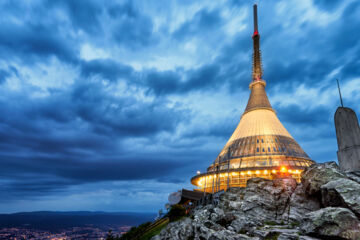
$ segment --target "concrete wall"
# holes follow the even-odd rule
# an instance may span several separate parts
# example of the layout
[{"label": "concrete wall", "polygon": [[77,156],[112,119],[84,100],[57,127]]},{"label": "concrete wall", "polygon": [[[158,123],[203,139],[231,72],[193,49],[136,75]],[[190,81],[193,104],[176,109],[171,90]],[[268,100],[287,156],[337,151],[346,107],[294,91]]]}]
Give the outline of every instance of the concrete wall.
[{"label": "concrete wall", "polygon": [[343,107],[339,107],[336,112],[334,117],[338,146],[338,158],[339,164],[341,169],[345,171],[360,171],[360,132],[359,123],[357,117],[355,113],[352,109]]}]

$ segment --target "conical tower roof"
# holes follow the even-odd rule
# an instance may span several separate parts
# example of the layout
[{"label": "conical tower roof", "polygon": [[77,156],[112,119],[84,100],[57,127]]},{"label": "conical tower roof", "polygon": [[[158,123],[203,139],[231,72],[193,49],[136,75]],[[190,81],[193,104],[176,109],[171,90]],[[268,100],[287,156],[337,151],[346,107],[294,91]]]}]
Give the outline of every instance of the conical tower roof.
[{"label": "conical tower roof", "polygon": [[260,37],[257,24],[257,5],[254,5],[254,33],[252,37],[253,41],[253,59],[252,80],[249,86],[250,90],[250,95],[247,105],[238,125],[230,138],[214,162],[208,169],[206,173],[198,175],[192,178],[191,182],[195,185],[203,188],[203,191],[212,192],[236,186],[245,186],[247,179],[254,177],[261,177],[270,179],[285,175],[293,177],[299,181],[301,171],[313,162],[289,133],[281,123],[270,103],[265,90],[266,83],[262,78],[263,72],[261,62],[260,41]]}]

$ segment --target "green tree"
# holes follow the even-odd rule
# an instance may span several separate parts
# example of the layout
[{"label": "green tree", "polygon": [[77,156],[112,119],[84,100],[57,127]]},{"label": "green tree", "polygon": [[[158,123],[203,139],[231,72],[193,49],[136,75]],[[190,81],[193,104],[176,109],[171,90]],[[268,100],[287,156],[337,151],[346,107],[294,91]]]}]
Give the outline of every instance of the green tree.
[{"label": "green tree", "polygon": [[183,206],[179,204],[176,204],[171,206],[170,210],[167,215],[168,215],[170,221],[175,221],[186,215],[186,210]]}]

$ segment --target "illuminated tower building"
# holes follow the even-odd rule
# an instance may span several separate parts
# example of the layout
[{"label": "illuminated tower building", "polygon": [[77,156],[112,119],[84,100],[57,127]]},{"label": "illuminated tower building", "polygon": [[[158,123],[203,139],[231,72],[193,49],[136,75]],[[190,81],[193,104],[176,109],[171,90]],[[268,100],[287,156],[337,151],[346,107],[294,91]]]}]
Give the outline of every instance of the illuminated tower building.
[{"label": "illuminated tower building", "polygon": [[253,41],[253,53],[252,80],[249,86],[251,91],[248,103],[237,127],[228,141],[214,162],[208,169],[206,173],[198,174],[191,179],[192,184],[198,187],[198,190],[209,192],[215,192],[226,189],[230,187],[245,187],[248,179],[256,177],[271,179],[287,176],[291,176],[298,181],[300,180],[300,173],[308,166],[314,163],[308,156],[280,122],[268,99],[265,89],[266,83],[262,78],[263,71],[262,70],[260,46],[260,37],[257,24],[257,5],[254,5],[254,33],[252,37]]}]

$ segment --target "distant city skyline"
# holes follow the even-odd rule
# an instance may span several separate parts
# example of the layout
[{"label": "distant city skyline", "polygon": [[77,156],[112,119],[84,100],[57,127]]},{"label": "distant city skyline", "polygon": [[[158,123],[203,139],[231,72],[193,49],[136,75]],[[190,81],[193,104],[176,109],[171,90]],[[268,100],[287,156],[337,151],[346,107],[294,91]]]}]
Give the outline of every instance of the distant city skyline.
[{"label": "distant city skyline", "polygon": [[[203,172],[216,157],[237,125],[246,105],[249,95],[248,86],[251,80],[252,28],[252,1],[198,1],[47,1],[26,2],[4,1],[0,3],[1,20],[0,39],[0,213],[44,210],[73,211],[77,210],[155,212],[166,204],[168,194],[182,188],[193,189],[189,179],[199,171]],[[340,104],[336,80],[340,79],[344,105],[360,113],[360,46],[358,30],[360,26],[360,3],[356,1],[285,1],[255,1],[258,5],[263,67],[268,96],[280,120],[309,156],[317,162],[336,161],[337,146],[333,118],[336,109]]]}]

